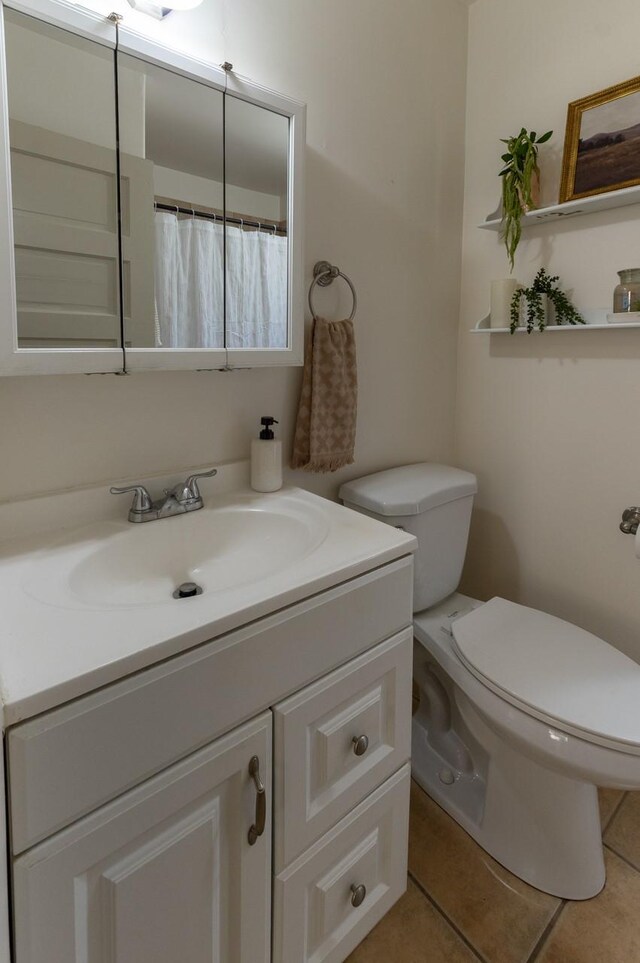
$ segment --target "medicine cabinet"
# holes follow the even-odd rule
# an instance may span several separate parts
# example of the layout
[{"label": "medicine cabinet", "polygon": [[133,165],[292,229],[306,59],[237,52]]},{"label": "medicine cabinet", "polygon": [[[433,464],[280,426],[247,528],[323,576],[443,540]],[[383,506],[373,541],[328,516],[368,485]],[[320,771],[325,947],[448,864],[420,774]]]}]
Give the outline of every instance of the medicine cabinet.
[{"label": "medicine cabinet", "polygon": [[3,84],[0,166],[0,188],[5,213],[0,222],[0,374],[99,372],[172,369],[211,369],[301,364],[303,333],[302,181],[306,107],[222,69],[178,54],[96,14],[57,0],[10,0],[2,5],[1,69]]}]

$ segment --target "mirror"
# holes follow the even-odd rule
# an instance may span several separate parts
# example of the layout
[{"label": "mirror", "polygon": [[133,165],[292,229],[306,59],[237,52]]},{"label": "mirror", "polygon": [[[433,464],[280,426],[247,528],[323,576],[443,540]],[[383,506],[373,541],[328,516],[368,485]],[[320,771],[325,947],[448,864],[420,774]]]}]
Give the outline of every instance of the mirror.
[{"label": "mirror", "polygon": [[98,13],[52,0],[17,0],[19,12],[6,0],[0,6],[0,24],[4,18],[8,109],[0,104],[0,256],[0,374],[14,374],[220,368],[302,363],[304,321],[303,228],[302,215],[305,106],[254,84],[229,69],[201,63],[113,23]]},{"label": "mirror", "polygon": [[225,102],[226,200],[226,345],[229,349],[286,348],[288,344],[288,223],[289,117],[226,94]]},{"label": "mirror", "polygon": [[123,221],[123,273],[125,346],[139,348],[184,349],[224,349],[224,216],[223,93],[209,86],[126,54],[118,53],[118,88],[127,90],[127,96],[120,95],[120,156],[123,193],[128,202],[128,216]]},{"label": "mirror", "polygon": [[113,52],[104,46],[6,8],[5,31],[17,313],[17,342],[20,349],[117,348],[121,344],[116,163],[115,102]]},{"label": "mirror", "polygon": [[118,82],[126,85],[128,96],[120,99],[121,172],[132,214],[123,225],[124,298],[125,302],[125,346],[133,348],[194,349],[286,348],[288,343],[288,240],[287,235],[289,118],[130,55],[118,53]]}]

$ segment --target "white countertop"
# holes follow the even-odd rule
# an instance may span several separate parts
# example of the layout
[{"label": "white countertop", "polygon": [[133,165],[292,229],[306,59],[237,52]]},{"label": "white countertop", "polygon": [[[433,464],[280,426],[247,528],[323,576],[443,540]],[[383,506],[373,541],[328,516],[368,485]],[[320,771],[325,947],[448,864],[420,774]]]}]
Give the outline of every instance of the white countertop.
[{"label": "white countertop", "polygon": [[[180,533],[184,520],[221,507],[289,507],[323,516],[323,533],[318,545],[289,566],[247,584],[210,592],[187,600],[113,606],[66,598],[59,603],[55,583],[57,570],[88,556],[108,537],[135,528],[125,520],[129,500],[105,497],[106,487],[0,506],[0,528],[12,536],[0,542],[0,690],[6,727],[153,664],[416,550],[416,538],[303,490],[287,486],[278,492],[262,496],[245,488],[229,490],[247,472],[235,465],[222,466],[219,477],[201,485],[206,507],[200,512],[144,524],[163,527],[169,537]],[[46,585],[33,583],[44,573],[51,573]],[[90,513],[91,521],[79,517],[79,512]]]}]

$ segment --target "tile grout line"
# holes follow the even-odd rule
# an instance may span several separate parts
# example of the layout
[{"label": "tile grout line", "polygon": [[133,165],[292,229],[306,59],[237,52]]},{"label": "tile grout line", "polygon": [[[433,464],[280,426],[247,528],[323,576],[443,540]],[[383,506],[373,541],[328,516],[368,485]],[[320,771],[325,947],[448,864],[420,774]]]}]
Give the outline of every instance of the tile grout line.
[{"label": "tile grout line", "polygon": [[455,923],[439,905],[436,901],[412,872],[408,871],[408,877],[427,900],[466,946],[481,963],[491,963],[487,959],[468,939]]},{"label": "tile grout line", "polygon": [[[525,963],[534,963],[551,935],[557,923],[562,912],[567,905],[571,901],[567,900],[563,900],[544,930]],[[635,872],[640,872],[639,868],[628,859],[620,853],[610,844],[604,841],[604,834],[611,824],[622,806],[628,794],[626,791],[620,799],[603,826],[602,825],[603,844],[603,848],[610,851],[619,858]]]},{"label": "tile grout line", "polygon": [[569,901],[565,900],[561,900],[552,917],[548,922],[529,955],[523,963],[534,963],[551,935],[561,914]]},{"label": "tile grout line", "polygon": [[628,791],[625,791],[618,803],[615,807],[603,828],[603,847],[608,850],[624,862],[628,866],[637,873],[640,872],[640,867],[632,862],[629,858],[619,851],[613,843],[607,842],[604,838],[605,833],[609,829],[622,807],[629,793]]},{"label": "tile grout line", "polygon": [[614,808],[602,828],[603,844],[604,842],[604,834],[608,829],[617,815],[629,793],[625,791],[615,807]]},{"label": "tile grout line", "polygon": [[[562,900],[559,906],[554,913],[527,959],[524,963],[534,963],[539,956],[550,936],[555,928],[561,914],[567,905],[571,901],[567,900]],[[625,791],[602,827],[603,847],[608,849],[618,856],[633,869],[638,873],[638,868],[636,867],[622,856],[610,845],[604,842],[604,834],[613,821],[622,806],[627,795]]]},{"label": "tile grout line", "polygon": [[628,858],[621,853],[610,844],[608,843],[604,843],[604,848],[609,850],[612,853],[618,858],[622,860],[628,867],[635,871],[635,873],[640,873],[640,868],[636,865]]}]

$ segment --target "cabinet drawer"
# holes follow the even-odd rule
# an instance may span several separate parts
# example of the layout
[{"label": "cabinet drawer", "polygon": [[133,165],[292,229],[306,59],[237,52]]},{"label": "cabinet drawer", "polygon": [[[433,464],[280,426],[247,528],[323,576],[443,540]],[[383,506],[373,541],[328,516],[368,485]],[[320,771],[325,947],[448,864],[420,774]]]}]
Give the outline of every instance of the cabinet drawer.
[{"label": "cabinet drawer", "polygon": [[384,566],[131,677],[12,728],[8,736],[9,784],[11,807],[12,849],[15,855],[58,830],[280,700],[411,623],[412,559],[408,557]]},{"label": "cabinet drawer", "polygon": [[[278,963],[341,963],[406,889],[410,774],[410,765],[406,765],[370,796],[339,824],[274,880],[274,960]],[[364,886],[366,893],[360,906],[352,905],[353,887]]]},{"label": "cabinet drawer", "polygon": [[409,759],[410,751],[412,650],[412,631],[408,628],[278,705],[274,708],[275,776],[274,820],[275,824],[275,871],[279,872]]}]

